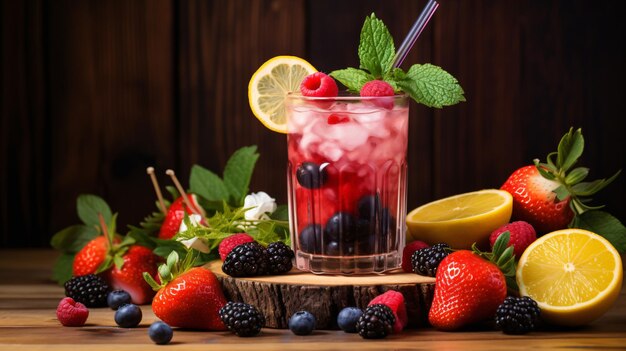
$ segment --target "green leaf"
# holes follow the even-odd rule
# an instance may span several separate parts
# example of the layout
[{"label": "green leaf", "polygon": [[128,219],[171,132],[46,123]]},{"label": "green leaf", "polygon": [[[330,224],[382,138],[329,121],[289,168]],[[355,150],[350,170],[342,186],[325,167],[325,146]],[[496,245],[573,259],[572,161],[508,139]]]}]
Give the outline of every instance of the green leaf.
[{"label": "green leaf", "polygon": [[[181,196],[176,187],[174,186],[169,185],[165,187],[166,189],[170,194],[174,200]],[[158,204],[158,202],[156,203]],[[156,206],[158,207],[158,205]],[[169,205],[168,206],[169,208]]]},{"label": "green leaf", "polygon": [[589,172],[589,168],[583,167],[579,167],[574,169],[566,176],[565,181],[568,185],[574,185],[579,183],[586,178]]},{"label": "green leaf", "polygon": [[545,166],[547,165],[538,162],[538,160],[536,160],[535,164],[537,169],[540,174],[540,175],[549,180],[553,180],[557,177]]},{"label": "green leaf", "polygon": [[257,152],[257,147],[253,145],[253,146],[244,147],[234,152],[227,162],[224,171],[224,184],[234,201],[234,205],[239,206],[243,204],[243,201],[249,190],[249,185],[254,169],[256,163],[259,157]]},{"label": "green leaf", "polygon": [[499,235],[494,244],[492,251],[493,256],[497,258],[501,257],[503,253],[506,249],[510,240],[510,231],[507,230]]},{"label": "green leaf", "polygon": [[192,168],[190,178],[190,188],[191,192],[201,196],[210,201],[219,201],[228,200],[229,193],[223,181],[214,173],[198,165],[194,165]]},{"label": "green leaf", "polygon": [[157,246],[153,251],[154,254],[164,258],[167,258],[169,254],[175,251],[181,256],[185,255],[187,251],[183,244],[177,241],[173,240],[169,240],[155,239]]},{"label": "green leaf", "polygon": [[150,285],[153,290],[158,291],[161,287],[161,285],[155,281],[155,280],[149,273],[145,272],[144,271],[142,275],[144,279],[149,285]]},{"label": "green leaf", "polygon": [[363,70],[358,69],[354,68],[348,68],[346,69],[331,71],[330,76],[337,80],[345,86],[351,91],[355,92],[359,92],[365,83],[375,79],[371,74],[370,74]]},{"label": "green leaf", "polygon": [[561,185],[552,191],[555,193],[558,200],[561,201],[565,200],[566,198],[570,196],[570,194],[566,186],[562,185]]},{"label": "green leaf", "polygon": [[95,274],[98,274],[103,272],[109,269],[113,266],[114,262],[114,258],[111,256],[107,256],[105,259],[97,269],[96,268]]},{"label": "green leaf", "polygon": [[415,63],[409,70],[404,80],[398,82],[398,86],[406,92],[417,102],[425,105],[431,107],[439,108],[455,104],[461,101],[465,101],[464,92],[456,79],[446,71],[437,66],[430,64],[419,65]]},{"label": "green leaf", "polygon": [[112,215],[111,211],[107,203],[101,198],[95,195],[88,194],[78,195],[77,202],[77,210],[78,216],[86,225],[91,226],[99,227],[100,223],[98,215],[100,213],[104,218],[105,223],[109,223],[111,221]]},{"label": "green leaf", "polygon": [[572,190],[575,195],[580,196],[589,196],[593,195],[601,190],[607,186],[611,183],[618,177],[621,172],[621,169],[608,179],[602,179],[596,180],[592,182],[582,182],[572,186]]},{"label": "green leaf", "polygon": [[124,261],[123,257],[119,256],[114,256],[113,260],[116,268],[119,270],[123,269]]},{"label": "green leaf", "polygon": [[392,65],[395,54],[395,48],[392,36],[383,22],[372,13],[371,16],[367,17],[361,31],[358,52],[360,63],[360,67],[369,71],[373,76],[377,78],[381,77],[390,70]]},{"label": "green leaf", "polygon": [[606,239],[621,253],[626,253],[626,228],[619,220],[608,213],[596,210],[586,211],[570,224],[578,228],[589,230],[602,236]]},{"label": "green leaf", "polygon": [[392,68],[392,70],[391,70],[383,76],[383,80],[390,84],[393,88],[396,93],[400,92],[403,90],[399,87],[398,82],[404,80],[406,77],[406,73],[400,68]]},{"label": "green leaf", "polygon": [[62,285],[72,277],[74,254],[65,253],[59,256],[55,262],[52,271],[52,279],[60,285]]},{"label": "green leaf", "polygon": [[563,136],[558,146],[557,165],[563,172],[566,172],[576,163],[583,152],[584,146],[584,139],[580,128],[574,132],[572,127],[569,132]]},{"label": "green leaf", "polygon": [[53,236],[50,243],[52,247],[65,253],[75,253],[79,251],[90,241],[99,235],[99,234],[96,228],[85,225],[73,225],[58,232]]},{"label": "green leaf", "polygon": [[270,216],[271,219],[282,221],[288,221],[289,219],[289,215],[288,206],[286,205],[278,205],[276,209]]}]

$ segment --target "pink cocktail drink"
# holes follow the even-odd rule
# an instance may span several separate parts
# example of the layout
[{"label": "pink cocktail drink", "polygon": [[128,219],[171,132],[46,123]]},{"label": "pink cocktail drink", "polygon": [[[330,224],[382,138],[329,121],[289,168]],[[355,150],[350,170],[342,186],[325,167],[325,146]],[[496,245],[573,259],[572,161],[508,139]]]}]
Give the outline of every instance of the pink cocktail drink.
[{"label": "pink cocktail drink", "polygon": [[287,100],[289,210],[292,242],[295,250],[297,268],[317,273],[336,273],[345,274],[380,273],[399,267],[405,240],[406,190],[406,158],[408,131],[408,98],[404,95],[381,97],[342,96],[330,98],[319,98],[290,95]]}]

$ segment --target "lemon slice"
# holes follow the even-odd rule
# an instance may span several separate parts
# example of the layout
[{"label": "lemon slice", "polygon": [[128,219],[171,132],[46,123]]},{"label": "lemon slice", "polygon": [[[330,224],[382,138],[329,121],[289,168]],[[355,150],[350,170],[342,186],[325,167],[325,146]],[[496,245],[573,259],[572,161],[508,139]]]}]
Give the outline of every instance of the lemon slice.
[{"label": "lemon slice", "polygon": [[539,238],[526,249],[519,260],[516,276],[521,295],[530,297],[536,301],[541,309],[542,318],[550,323],[567,326],[585,325],[603,315],[618,298],[622,284],[623,274],[621,258],[616,249],[604,238],[592,232],[580,229],[565,229],[550,233]]},{"label": "lemon slice", "polygon": [[512,212],[512,196],[506,191],[495,189],[487,189],[449,197],[429,203],[415,209],[408,214],[406,220],[410,240],[421,240],[430,244],[445,243],[456,249],[469,249],[474,242],[485,245],[491,232],[509,222]]},{"label": "lemon slice", "polygon": [[248,97],[250,106],[253,113],[266,127],[274,131],[282,133],[287,133],[286,115],[284,104],[284,100],[288,93],[298,91],[300,84],[305,77],[318,71],[311,64],[300,58],[293,56],[277,56],[264,63],[253,75],[250,80],[248,87]]}]

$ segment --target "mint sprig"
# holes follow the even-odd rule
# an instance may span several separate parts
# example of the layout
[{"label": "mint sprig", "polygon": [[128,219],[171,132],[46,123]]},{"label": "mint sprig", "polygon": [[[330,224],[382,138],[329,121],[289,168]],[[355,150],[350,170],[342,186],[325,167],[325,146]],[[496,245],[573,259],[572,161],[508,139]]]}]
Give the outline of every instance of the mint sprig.
[{"label": "mint sprig", "polygon": [[621,253],[626,252],[626,227],[616,218],[605,212],[599,210],[605,206],[591,205],[591,197],[614,181],[622,171],[618,171],[608,179],[600,179],[589,182],[584,181],[589,173],[589,169],[585,167],[579,167],[572,169],[576,164],[583,153],[585,144],[581,129],[570,128],[569,132],[564,135],[560,141],[556,152],[549,153],[544,164],[538,159],[533,160],[537,169],[544,178],[557,182],[559,185],[554,191],[558,200],[562,201],[569,198],[569,205],[575,216],[569,224],[569,228],[576,228],[587,229],[604,237]]},{"label": "mint sprig", "polygon": [[359,92],[366,83],[373,80],[384,80],[392,86],[395,92],[405,92],[418,103],[437,108],[453,105],[465,100],[464,92],[457,79],[440,67],[430,64],[416,64],[410,67],[407,73],[400,68],[392,67],[394,58],[396,54],[394,41],[385,24],[372,13],[366,19],[361,31],[358,52],[360,63],[360,69],[350,68],[332,71],[330,75],[353,92]]}]

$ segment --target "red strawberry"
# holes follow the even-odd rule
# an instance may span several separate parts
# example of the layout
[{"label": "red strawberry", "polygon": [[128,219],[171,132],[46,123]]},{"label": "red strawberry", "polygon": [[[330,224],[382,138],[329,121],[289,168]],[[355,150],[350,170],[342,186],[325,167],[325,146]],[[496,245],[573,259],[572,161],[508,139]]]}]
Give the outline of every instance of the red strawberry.
[{"label": "red strawberry", "polygon": [[[101,235],[90,241],[76,254],[73,263],[73,275],[78,276],[94,274],[106,258],[110,249],[107,237]],[[118,238],[114,239],[114,243],[119,243]]]},{"label": "red strawberry", "polygon": [[153,311],[158,318],[173,327],[208,330],[227,330],[220,318],[218,312],[227,302],[222,292],[220,283],[212,272],[202,267],[196,267],[188,270],[178,276],[161,287],[154,298],[152,304]]},{"label": "red strawberry", "polygon": [[450,254],[442,261],[437,271],[434,296],[431,308],[429,312],[429,321],[435,328],[443,330],[455,330],[472,323],[478,322],[493,316],[497,308],[504,300],[507,294],[507,287],[504,275],[496,265],[484,259],[478,255],[468,250],[460,250]]},{"label": "red strawberry", "polygon": [[124,262],[120,270],[117,266],[114,266],[110,274],[110,281],[111,285],[114,290],[124,290],[129,293],[134,304],[146,304],[150,302],[155,293],[151,286],[144,280],[143,273],[146,272],[155,278],[157,275],[157,267],[160,260],[150,249],[142,246],[132,245],[123,256]]},{"label": "red strawberry", "polygon": [[510,235],[510,240],[508,246],[514,246],[514,253],[516,258],[519,258],[524,251],[532,242],[536,240],[536,233],[533,227],[529,223],[522,221],[517,221],[505,225],[492,232],[490,236],[490,247],[493,249],[495,243],[498,237],[504,232],[509,231]]},{"label": "red strawberry", "polygon": [[393,290],[388,291],[375,297],[368,305],[381,304],[388,306],[393,312],[395,317],[395,323],[393,327],[394,334],[401,332],[408,323],[408,317],[407,315],[404,297],[401,293]]},{"label": "red strawberry", "polygon": [[414,273],[412,266],[411,259],[412,254],[416,251],[420,249],[429,247],[429,245],[422,241],[416,240],[406,245],[403,250],[402,263],[401,267],[404,272],[409,273]]},{"label": "red strawberry", "polygon": [[583,152],[584,140],[580,129],[576,130],[570,129],[568,133],[564,135],[559,144],[556,152],[550,153],[547,158],[547,163],[541,163],[535,159],[535,165],[523,167],[515,171],[500,188],[509,192],[513,197],[513,219],[525,221],[529,223],[541,234],[580,224],[578,216],[589,210],[597,209],[597,206],[590,206],[587,199],[608,185],[619,175],[620,170],[610,178],[587,182],[583,182],[589,173],[589,169],[584,167],[573,168]]},{"label": "red strawberry", "polygon": [[218,251],[221,259],[223,261],[225,260],[227,255],[236,247],[244,243],[251,242],[255,241],[251,236],[245,233],[238,233],[229,236],[221,241],[218,247]]},{"label": "red strawberry", "polygon": [[195,197],[193,194],[187,194],[188,199],[194,208],[193,210],[187,207],[182,196],[176,199],[169,207],[165,218],[161,226],[158,237],[161,239],[171,239],[178,232],[185,215],[185,213],[190,214],[201,212],[202,210]]},{"label": "red strawberry", "polygon": [[520,168],[513,173],[502,186],[501,189],[509,192],[513,197],[513,218],[527,222],[534,226],[541,233],[545,233],[560,229],[566,228],[572,219],[574,215],[569,206],[570,199],[569,197],[559,202],[554,191],[560,186],[560,183],[543,177],[538,171],[536,166],[532,165]]}]

